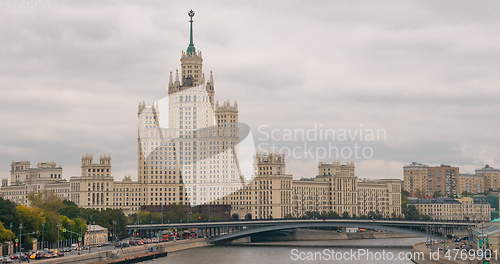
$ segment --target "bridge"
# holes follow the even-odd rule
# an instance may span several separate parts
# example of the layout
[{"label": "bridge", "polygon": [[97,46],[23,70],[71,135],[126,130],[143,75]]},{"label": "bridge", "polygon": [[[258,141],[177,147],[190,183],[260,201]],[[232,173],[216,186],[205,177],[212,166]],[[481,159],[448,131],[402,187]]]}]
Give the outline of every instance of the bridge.
[{"label": "bridge", "polygon": [[421,235],[426,232],[438,233],[444,235],[451,234],[457,231],[467,230],[474,227],[478,223],[468,222],[427,221],[393,220],[374,220],[352,219],[277,219],[273,220],[256,220],[234,221],[194,222],[188,222],[156,224],[145,224],[127,225],[127,229],[131,232],[138,232],[150,237],[161,231],[175,228],[178,229],[195,229],[198,234],[209,238],[212,243],[218,244],[227,242],[241,238],[271,232],[304,228],[338,227],[351,228],[362,228],[395,232]]}]

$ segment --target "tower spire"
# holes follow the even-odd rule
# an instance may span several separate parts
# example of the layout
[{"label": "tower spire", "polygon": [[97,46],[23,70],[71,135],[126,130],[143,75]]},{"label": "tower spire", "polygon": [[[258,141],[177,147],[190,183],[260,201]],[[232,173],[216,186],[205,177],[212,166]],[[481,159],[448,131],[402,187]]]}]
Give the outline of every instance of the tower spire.
[{"label": "tower spire", "polygon": [[195,47],[193,41],[193,17],[195,14],[196,13],[192,10],[191,9],[188,13],[188,15],[190,18],[189,23],[190,21],[190,42],[186,52],[188,53],[186,54],[195,54],[196,52]]}]

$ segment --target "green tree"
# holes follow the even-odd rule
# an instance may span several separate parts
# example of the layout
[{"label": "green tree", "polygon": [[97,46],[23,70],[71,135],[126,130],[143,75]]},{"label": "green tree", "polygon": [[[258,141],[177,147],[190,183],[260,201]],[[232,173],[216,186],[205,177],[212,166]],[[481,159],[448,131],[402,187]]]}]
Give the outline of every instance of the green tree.
[{"label": "green tree", "polygon": [[57,197],[55,193],[50,191],[41,191],[43,192],[35,193],[30,193],[28,196],[28,201],[29,199],[31,205],[35,207],[37,207],[46,211],[57,212],[63,208],[65,207],[65,206],[62,199],[58,197]]},{"label": "green tree", "polygon": [[342,216],[342,218],[346,219],[350,218],[350,216],[348,212],[346,211],[345,211]]},{"label": "green tree", "polygon": [[420,216],[418,212],[418,211],[415,206],[410,204],[411,205],[406,205],[403,209],[403,213],[405,217],[405,219],[412,220],[417,220],[421,217]]},{"label": "green tree", "polygon": [[17,227],[19,225],[20,221],[19,215],[16,209],[16,204],[13,202],[0,198],[0,222],[4,223],[5,226],[10,227],[11,224],[13,227]]},{"label": "green tree", "polygon": [[1,243],[9,241],[12,241],[14,238],[15,240],[15,234],[10,230],[4,227],[3,223],[1,221],[0,223],[0,241]]},{"label": "green tree", "polygon": [[439,191],[437,191],[433,193],[433,198],[436,198],[443,197],[442,193]]},{"label": "green tree", "polygon": [[179,221],[188,219],[186,209],[183,205],[171,205],[173,206],[169,206],[168,210],[165,211],[165,219],[172,222],[177,222]]},{"label": "green tree", "polygon": [[30,234],[28,235],[23,235],[22,240],[22,248],[30,249],[32,245],[31,240],[39,235],[34,232],[40,232],[39,228],[45,221],[45,217],[44,213],[40,208],[34,207],[30,207],[23,205],[17,205],[16,209],[20,217],[20,224],[22,224],[22,229],[18,227],[19,232],[15,235],[20,235],[19,231],[22,231],[22,234]]},{"label": "green tree", "polygon": [[86,209],[82,215],[89,224],[96,224],[104,227],[108,229],[110,233],[115,233],[119,239],[123,238],[128,236],[126,229],[127,222],[127,218],[124,214],[122,210],[114,209],[108,209],[100,211],[91,209]]},{"label": "green tree", "polygon": [[81,217],[82,213],[80,212],[82,211],[75,203],[68,200],[64,200],[63,203],[63,207],[58,210],[58,213],[72,219],[76,218]]}]

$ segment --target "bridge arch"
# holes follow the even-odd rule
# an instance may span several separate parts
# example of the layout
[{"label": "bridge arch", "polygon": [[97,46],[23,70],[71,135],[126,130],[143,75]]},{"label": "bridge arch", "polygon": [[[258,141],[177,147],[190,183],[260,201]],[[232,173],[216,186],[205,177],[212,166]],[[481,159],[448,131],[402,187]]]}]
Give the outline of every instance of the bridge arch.
[{"label": "bridge arch", "polygon": [[210,242],[214,244],[223,244],[237,239],[259,234],[276,231],[290,230],[295,229],[301,228],[320,227],[336,227],[359,228],[373,229],[417,235],[418,236],[425,236],[425,230],[420,230],[416,228],[404,228],[396,226],[391,226],[381,225],[374,223],[367,222],[365,223],[361,222],[353,223],[327,222],[315,222],[313,223],[294,223],[282,224],[267,226],[261,226],[249,228],[227,234],[211,239]]}]

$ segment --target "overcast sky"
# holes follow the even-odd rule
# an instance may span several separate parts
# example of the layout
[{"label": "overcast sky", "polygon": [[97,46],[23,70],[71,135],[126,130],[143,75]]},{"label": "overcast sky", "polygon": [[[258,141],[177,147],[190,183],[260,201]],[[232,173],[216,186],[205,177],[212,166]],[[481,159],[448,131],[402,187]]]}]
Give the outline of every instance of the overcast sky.
[{"label": "overcast sky", "polygon": [[[180,54],[188,45],[188,10],[195,9],[195,47],[203,52],[205,72],[214,71],[216,95],[219,99],[238,100],[241,121],[255,128],[262,126],[279,129],[307,129],[321,123],[326,128],[343,129],[371,128],[386,130],[386,139],[370,144],[375,153],[369,160],[356,160],[359,178],[401,178],[403,165],[411,161],[457,165],[466,173],[487,163],[500,168],[500,33],[500,2],[496,1],[230,1],[66,1],[2,0],[0,7],[0,124],[0,177],[8,177],[10,162],[14,160],[54,160],[63,166],[65,177],[78,175],[81,155],[107,153],[112,154],[115,177],[136,176],[137,106],[140,101],[152,102],[165,96],[169,72],[179,67]],[[291,159],[287,162],[288,170],[297,178],[314,176],[317,172],[315,159]]]}]

